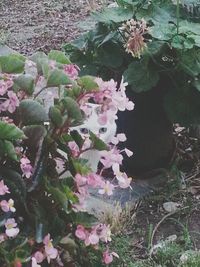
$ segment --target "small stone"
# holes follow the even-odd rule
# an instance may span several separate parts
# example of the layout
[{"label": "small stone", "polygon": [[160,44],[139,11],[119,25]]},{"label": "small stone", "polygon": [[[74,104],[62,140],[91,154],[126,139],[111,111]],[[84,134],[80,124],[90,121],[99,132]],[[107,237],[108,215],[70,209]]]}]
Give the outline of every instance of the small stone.
[{"label": "small stone", "polygon": [[180,206],[180,204],[175,202],[165,202],[163,205],[164,210],[168,212],[168,213],[175,212]]}]

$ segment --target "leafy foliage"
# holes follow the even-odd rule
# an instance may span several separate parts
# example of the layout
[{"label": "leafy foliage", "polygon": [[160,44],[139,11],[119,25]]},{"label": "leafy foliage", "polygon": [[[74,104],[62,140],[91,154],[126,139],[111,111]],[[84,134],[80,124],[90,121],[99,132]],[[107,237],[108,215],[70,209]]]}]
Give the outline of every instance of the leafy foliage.
[{"label": "leafy foliage", "polygon": [[[191,107],[192,103],[200,101],[199,95],[196,90],[199,90],[199,68],[200,36],[199,19],[200,5],[199,1],[179,1],[180,3],[170,0],[164,1],[160,0],[146,1],[141,1],[117,0],[118,7],[107,8],[92,15],[96,22],[94,29],[85,34],[70,44],[64,46],[65,51],[73,61],[77,63],[80,67],[84,66],[84,74],[100,75],[106,78],[115,77],[120,81],[122,75],[135,93],[145,92],[154,88],[161,88],[166,94],[165,108],[169,118],[174,122],[180,122],[187,125],[191,123],[198,122],[200,116],[197,108]],[[127,54],[125,49],[128,31],[125,35],[123,28],[128,19],[133,19],[136,21],[143,19],[147,22],[148,32],[143,35],[145,46],[139,58],[134,58],[131,54]],[[175,102],[179,108],[178,117],[174,107]],[[186,116],[184,110],[186,106],[190,115]],[[187,84],[187,94],[185,94],[183,89]]]}]

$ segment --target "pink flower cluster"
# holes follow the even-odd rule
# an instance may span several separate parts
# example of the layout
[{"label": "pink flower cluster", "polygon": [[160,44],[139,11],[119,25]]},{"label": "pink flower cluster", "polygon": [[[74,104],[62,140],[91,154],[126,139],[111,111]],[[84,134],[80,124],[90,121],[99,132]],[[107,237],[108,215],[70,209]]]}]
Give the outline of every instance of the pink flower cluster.
[{"label": "pink flower cluster", "polygon": [[1,97],[0,98],[0,113],[8,111],[9,113],[13,113],[19,105],[19,100],[17,96],[11,89],[13,85],[13,77],[10,75],[6,74],[6,75],[0,77],[0,96],[3,96]]},{"label": "pink flower cluster", "polygon": [[[0,243],[4,241],[5,239],[9,237],[12,238],[16,236],[19,232],[19,228],[17,227],[17,223],[16,223],[14,218],[10,218],[8,219],[7,219],[4,225],[6,229],[5,232],[5,234],[0,234]],[[3,212],[7,212],[12,211],[10,212],[15,212],[16,210],[14,207],[14,203],[13,199],[9,199],[7,202],[7,200],[3,200],[0,202],[0,206]],[[9,189],[8,189],[7,185],[5,185],[3,180],[1,180],[0,183],[0,196],[3,196],[10,193]]]},{"label": "pink flower cluster", "polygon": [[[111,234],[110,227],[104,224],[98,224],[98,225],[91,227],[93,228],[87,229],[82,225],[78,225],[76,230],[75,233],[76,237],[83,241],[84,241],[85,245],[88,246],[90,245],[94,247],[97,247],[100,241],[107,243],[111,241]],[[103,253],[103,262],[106,264],[110,264],[113,260],[113,256],[118,257],[117,253],[113,252],[110,253],[108,249],[104,252]]]},{"label": "pink flower cluster", "polygon": [[34,253],[34,254],[31,259],[32,261],[32,267],[38,267],[42,266],[37,263],[42,263],[46,258],[47,260],[47,262],[50,263],[52,259],[56,259],[58,256],[58,250],[55,248],[54,247],[52,243],[52,239],[50,239],[50,234],[48,234],[44,237],[43,242],[43,246],[41,250]]},{"label": "pink flower cluster", "polygon": [[[109,81],[104,81],[100,78],[96,78],[95,81],[98,85],[99,86],[99,90],[98,92],[94,92],[90,97],[92,97],[95,102],[95,103],[103,105],[102,106],[102,110],[100,114],[99,115],[99,123],[103,125],[107,123],[107,121],[114,122],[117,118],[117,111],[133,110],[134,106],[133,102],[129,100],[129,99],[126,95],[126,86],[127,84],[123,82],[123,79],[118,89],[117,83],[112,79]],[[80,104],[84,105],[84,101],[88,99],[87,95],[85,100],[84,97],[81,99],[82,103]]]}]

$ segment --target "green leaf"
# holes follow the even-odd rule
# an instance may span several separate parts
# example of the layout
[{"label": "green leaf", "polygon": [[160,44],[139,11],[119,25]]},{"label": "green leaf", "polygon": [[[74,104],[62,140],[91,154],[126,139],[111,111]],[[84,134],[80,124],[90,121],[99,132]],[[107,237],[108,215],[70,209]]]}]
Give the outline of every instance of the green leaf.
[{"label": "green leaf", "polygon": [[81,148],[82,148],[84,141],[81,136],[78,132],[78,130],[77,132],[75,128],[73,131],[73,127],[72,129],[71,127],[72,131],[70,131],[70,134],[71,136],[74,140],[80,149]]},{"label": "green leaf", "polygon": [[55,107],[50,107],[49,112],[49,117],[52,123],[57,127],[61,127],[63,124],[63,118],[61,113],[59,109]]},{"label": "green leaf", "polygon": [[108,146],[100,139],[94,134],[95,133],[90,132],[90,139],[92,142],[92,147],[95,149],[100,150],[98,151],[108,150]]},{"label": "green leaf", "polygon": [[188,35],[187,37],[188,39],[186,40],[191,40],[192,38],[193,44],[194,44],[198,47],[200,47],[200,36],[198,35]]},{"label": "green leaf", "polygon": [[94,77],[87,75],[88,76],[83,76],[80,78],[79,78],[77,82],[78,82],[78,85],[85,89],[88,92],[93,91],[97,91],[99,90],[99,86],[98,85],[95,81],[95,77]]},{"label": "green leaf", "polygon": [[19,76],[14,80],[14,86],[18,88],[18,90],[22,90],[29,94],[30,96],[34,91],[34,79],[31,75],[25,74],[23,74]]},{"label": "green leaf", "polygon": [[31,125],[29,126],[25,126],[23,129],[24,132],[27,137],[27,140],[25,140],[26,145],[30,148],[31,148],[31,151],[37,150],[40,142],[47,134],[47,132],[44,126],[40,125]]},{"label": "green leaf", "polygon": [[4,143],[4,152],[5,156],[6,156],[15,161],[18,161],[18,159],[15,149],[14,144],[13,146],[12,142],[5,140]]},{"label": "green leaf", "polygon": [[122,65],[123,61],[123,56],[124,56],[123,52],[117,44],[111,43],[109,42],[99,48],[97,52],[98,53],[98,57],[99,63],[100,65],[109,67],[114,68],[118,68]]},{"label": "green leaf", "polygon": [[3,71],[1,72],[10,73],[22,73],[24,71],[25,59],[23,56],[16,54],[11,54],[7,56],[0,56],[0,69]]},{"label": "green leaf", "polygon": [[161,23],[162,24],[156,24],[156,25],[151,27],[150,30],[150,35],[156,39],[160,40],[164,40],[166,41],[172,39],[173,37],[176,33],[176,27],[173,25]]},{"label": "green leaf", "polygon": [[131,10],[122,8],[120,7],[116,7],[112,8],[106,8],[101,12],[94,12],[92,16],[94,17],[95,21],[99,22],[108,23],[114,22],[117,23],[125,21],[130,19],[133,17],[133,13]]},{"label": "green leaf", "polygon": [[69,97],[64,97],[66,98],[62,99],[62,103],[64,107],[67,111],[68,115],[71,120],[71,126],[74,126],[81,123],[83,118],[82,115],[80,108],[77,102],[73,99]]},{"label": "green leaf", "polygon": [[137,93],[150,90],[153,87],[158,83],[159,79],[159,75],[157,71],[153,69],[151,64],[148,65],[147,63],[142,60],[143,61],[136,61],[132,63],[128,66],[128,68],[124,73],[124,80],[130,85],[132,85],[132,90]]},{"label": "green leaf", "polygon": [[50,87],[58,86],[63,85],[67,85],[72,84],[72,82],[69,78],[63,71],[58,69],[53,69],[55,70],[52,70],[49,74],[47,81],[47,86]]},{"label": "green leaf", "polygon": [[48,53],[48,57],[50,60],[54,60],[59,63],[64,64],[71,64],[71,61],[66,57],[65,53],[62,52],[57,50],[51,50],[49,54]]},{"label": "green leaf", "polygon": [[179,68],[188,74],[195,77],[200,73],[200,51],[196,51],[195,49],[191,49],[184,53],[180,54],[179,64]]},{"label": "green leaf", "polygon": [[58,188],[54,187],[49,187],[48,192],[49,190],[49,192],[52,196],[52,197],[64,210],[64,211],[68,213],[69,211],[69,205],[67,196]]},{"label": "green leaf", "polygon": [[5,122],[0,121],[0,139],[5,140],[13,141],[16,140],[25,138],[25,136],[23,132],[24,131],[22,131],[17,127],[15,125],[9,124]]},{"label": "green leaf", "polygon": [[180,21],[179,26],[179,33],[190,34],[200,35],[200,30],[199,23],[190,22],[186,20],[182,20],[184,21]]},{"label": "green leaf", "polygon": [[44,123],[42,122],[48,121],[48,115],[47,115],[45,110],[42,105],[37,102],[37,101],[32,100],[28,99],[30,100],[22,100],[19,107],[20,117],[24,125],[28,125],[37,124]]},{"label": "green leaf", "polygon": [[87,165],[88,161],[88,160],[81,158],[78,159],[78,158],[75,159],[74,157],[72,160],[73,168],[76,172],[77,173],[81,174],[82,175],[86,175],[90,173],[91,171],[90,167]]},{"label": "green leaf", "polygon": [[97,225],[97,218],[93,215],[89,214],[85,212],[78,212],[73,215],[73,222],[76,224],[80,224],[84,226],[85,227],[89,228],[95,225],[96,223]]}]

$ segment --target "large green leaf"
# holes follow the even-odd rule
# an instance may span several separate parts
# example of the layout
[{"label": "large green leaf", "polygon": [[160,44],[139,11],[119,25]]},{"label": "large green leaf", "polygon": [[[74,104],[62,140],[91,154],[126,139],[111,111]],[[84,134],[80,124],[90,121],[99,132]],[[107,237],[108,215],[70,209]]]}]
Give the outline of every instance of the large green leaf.
[{"label": "large green leaf", "polygon": [[173,37],[176,33],[176,27],[174,25],[162,23],[160,24],[156,24],[156,25],[151,27],[150,30],[150,32],[151,36],[159,40],[164,40],[166,41],[172,39]]},{"label": "large green leaf", "polygon": [[31,75],[27,74],[23,74],[19,76],[14,80],[14,85],[18,90],[22,90],[26,92],[30,95],[33,93],[34,89],[34,79]]},{"label": "large green leaf", "polygon": [[95,77],[93,77],[88,75],[86,76],[82,76],[82,77],[77,80],[79,81],[77,81],[79,86],[80,86],[88,92],[91,91],[98,91],[99,87],[98,85],[95,81]]},{"label": "large green leaf", "polygon": [[128,20],[133,17],[133,13],[131,10],[122,8],[120,7],[116,7],[112,8],[106,8],[101,12],[97,12],[93,13],[93,16],[95,20],[99,22],[107,23],[116,22],[114,23],[122,22]]},{"label": "large green leaf", "polygon": [[124,56],[123,52],[119,46],[119,45],[112,43],[109,42],[99,48],[97,52],[98,53],[98,57],[99,63],[100,65],[109,67],[113,68],[117,68],[121,66],[123,62],[123,56]]},{"label": "large green leaf", "polygon": [[4,152],[5,156],[6,156],[13,160],[17,161],[18,159],[15,149],[15,148],[12,142],[5,140],[4,143]]},{"label": "large green leaf", "polygon": [[78,104],[75,100],[70,97],[64,97],[66,98],[62,99],[62,103],[65,109],[67,110],[68,116],[70,118],[71,122],[71,126],[74,126],[81,123],[83,118],[80,108]]},{"label": "large green leaf", "polygon": [[48,57],[50,60],[54,60],[59,63],[64,64],[70,64],[71,62],[66,56],[63,52],[56,50],[51,50],[49,54],[48,53]]},{"label": "large green leaf", "polygon": [[53,106],[54,107],[50,107],[49,112],[49,117],[52,123],[57,127],[61,127],[63,123],[63,118],[61,112],[57,107]]},{"label": "large green leaf", "polygon": [[132,90],[135,92],[139,93],[144,91],[148,91],[149,90],[156,85],[159,79],[159,75],[157,71],[153,69],[151,64],[148,65],[146,62],[142,61],[135,61],[129,65],[127,70],[124,73],[124,78],[127,83],[132,86]]},{"label": "large green leaf", "polygon": [[36,101],[32,100],[28,99],[30,100],[25,100],[21,101],[19,108],[20,116],[21,120],[25,126],[26,125],[39,124],[44,122],[47,121],[48,121],[48,116],[43,106]]},{"label": "large green leaf", "polygon": [[200,52],[199,50],[191,49],[184,53],[181,53],[180,56],[179,63],[178,65],[180,69],[192,76],[197,76],[200,72]]},{"label": "large green leaf", "polygon": [[11,54],[7,56],[0,56],[0,69],[3,71],[1,72],[10,73],[22,73],[24,71],[25,59],[23,56],[16,54]]},{"label": "large green leaf", "polygon": [[69,78],[63,71],[58,69],[53,69],[55,70],[52,70],[49,74],[47,81],[47,86],[52,87],[56,86],[72,84],[72,82]]},{"label": "large green leaf", "polygon": [[15,125],[6,123],[7,122],[0,121],[0,139],[4,140],[8,140],[12,141],[20,139],[25,138],[25,136],[23,132],[24,131],[22,131],[17,127]]}]

